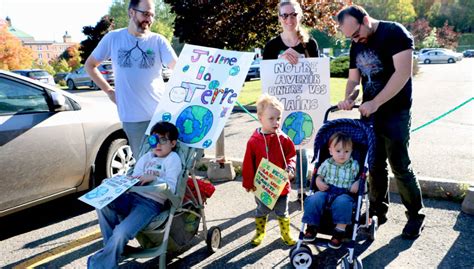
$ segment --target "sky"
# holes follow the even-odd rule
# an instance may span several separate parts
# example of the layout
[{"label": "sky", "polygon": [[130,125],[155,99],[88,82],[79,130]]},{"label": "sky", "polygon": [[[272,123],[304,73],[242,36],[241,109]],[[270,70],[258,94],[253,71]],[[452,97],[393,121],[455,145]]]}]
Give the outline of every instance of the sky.
[{"label": "sky", "polygon": [[32,36],[38,41],[53,41],[62,42],[62,37],[66,30],[71,36],[73,42],[80,42],[86,38],[82,33],[83,26],[95,26],[102,16],[107,14],[110,6],[112,5],[113,0],[0,0],[0,18],[4,19],[8,16],[11,20],[14,27]]}]

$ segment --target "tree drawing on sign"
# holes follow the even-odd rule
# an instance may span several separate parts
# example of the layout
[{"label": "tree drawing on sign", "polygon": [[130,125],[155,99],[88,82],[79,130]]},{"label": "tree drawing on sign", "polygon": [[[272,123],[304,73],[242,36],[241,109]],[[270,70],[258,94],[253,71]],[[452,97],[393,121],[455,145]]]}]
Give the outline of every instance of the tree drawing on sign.
[{"label": "tree drawing on sign", "polygon": [[[150,49],[149,49],[145,51],[141,48],[139,46],[137,41],[135,46],[132,48],[128,50],[123,49],[119,49],[119,65],[122,67],[131,67],[132,65],[132,60],[136,62],[138,61],[139,63],[139,67],[145,69],[151,68],[154,64],[155,58],[155,53]],[[138,50],[138,55],[135,54],[137,54],[136,49]]]}]

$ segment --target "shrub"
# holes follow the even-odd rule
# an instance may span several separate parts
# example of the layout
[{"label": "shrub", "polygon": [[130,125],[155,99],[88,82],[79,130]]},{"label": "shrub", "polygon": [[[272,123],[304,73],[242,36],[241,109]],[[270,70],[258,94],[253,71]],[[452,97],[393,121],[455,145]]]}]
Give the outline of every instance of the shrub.
[{"label": "shrub", "polygon": [[330,76],[333,77],[339,77],[346,78],[348,77],[349,65],[349,56],[341,56],[343,57],[338,57],[331,61],[330,66]]}]

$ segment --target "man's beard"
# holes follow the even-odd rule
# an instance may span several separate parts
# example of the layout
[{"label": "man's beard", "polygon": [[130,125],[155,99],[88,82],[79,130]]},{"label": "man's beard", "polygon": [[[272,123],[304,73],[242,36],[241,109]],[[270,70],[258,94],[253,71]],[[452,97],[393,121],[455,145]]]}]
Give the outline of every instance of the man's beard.
[{"label": "man's beard", "polygon": [[146,21],[147,20],[140,22],[137,20],[135,20],[135,24],[136,26],[137,32],[142,33],[144,33],[150,30],[150,22]]}]

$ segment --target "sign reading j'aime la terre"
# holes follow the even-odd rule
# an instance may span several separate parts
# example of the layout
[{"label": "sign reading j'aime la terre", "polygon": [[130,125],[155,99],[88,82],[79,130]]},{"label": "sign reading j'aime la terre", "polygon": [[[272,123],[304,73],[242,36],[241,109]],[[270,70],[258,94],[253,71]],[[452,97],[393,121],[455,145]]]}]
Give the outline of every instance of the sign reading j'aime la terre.
[{"label": "sign reading j'aime la terre", "polygon": [[159,121],[167,121],[175,124],[179,131],[179,140],[190,147],[201,148],[209,148],[214,146],[221,133],[238,97],[255,53],[224,50],[186,44],[183,49],[176,64],[171,77],[167,84],[164,92],[147,131],[148,135],[153,124]]},{"label": "sign reading j'aime la terre", "polygon": [[330,107],[329,96],[329,84],[330,80],[329,63],[329,58],[300,58],[295,65],[288,63],[285,59],[271,60],[265,60],[261,62],[262,92],[276,97],[284,104],[284,112],[282,116],[282,130],[290,137],[297,148],[307,147],[311,148],[316,132],[323,123],[324,113]]}]

